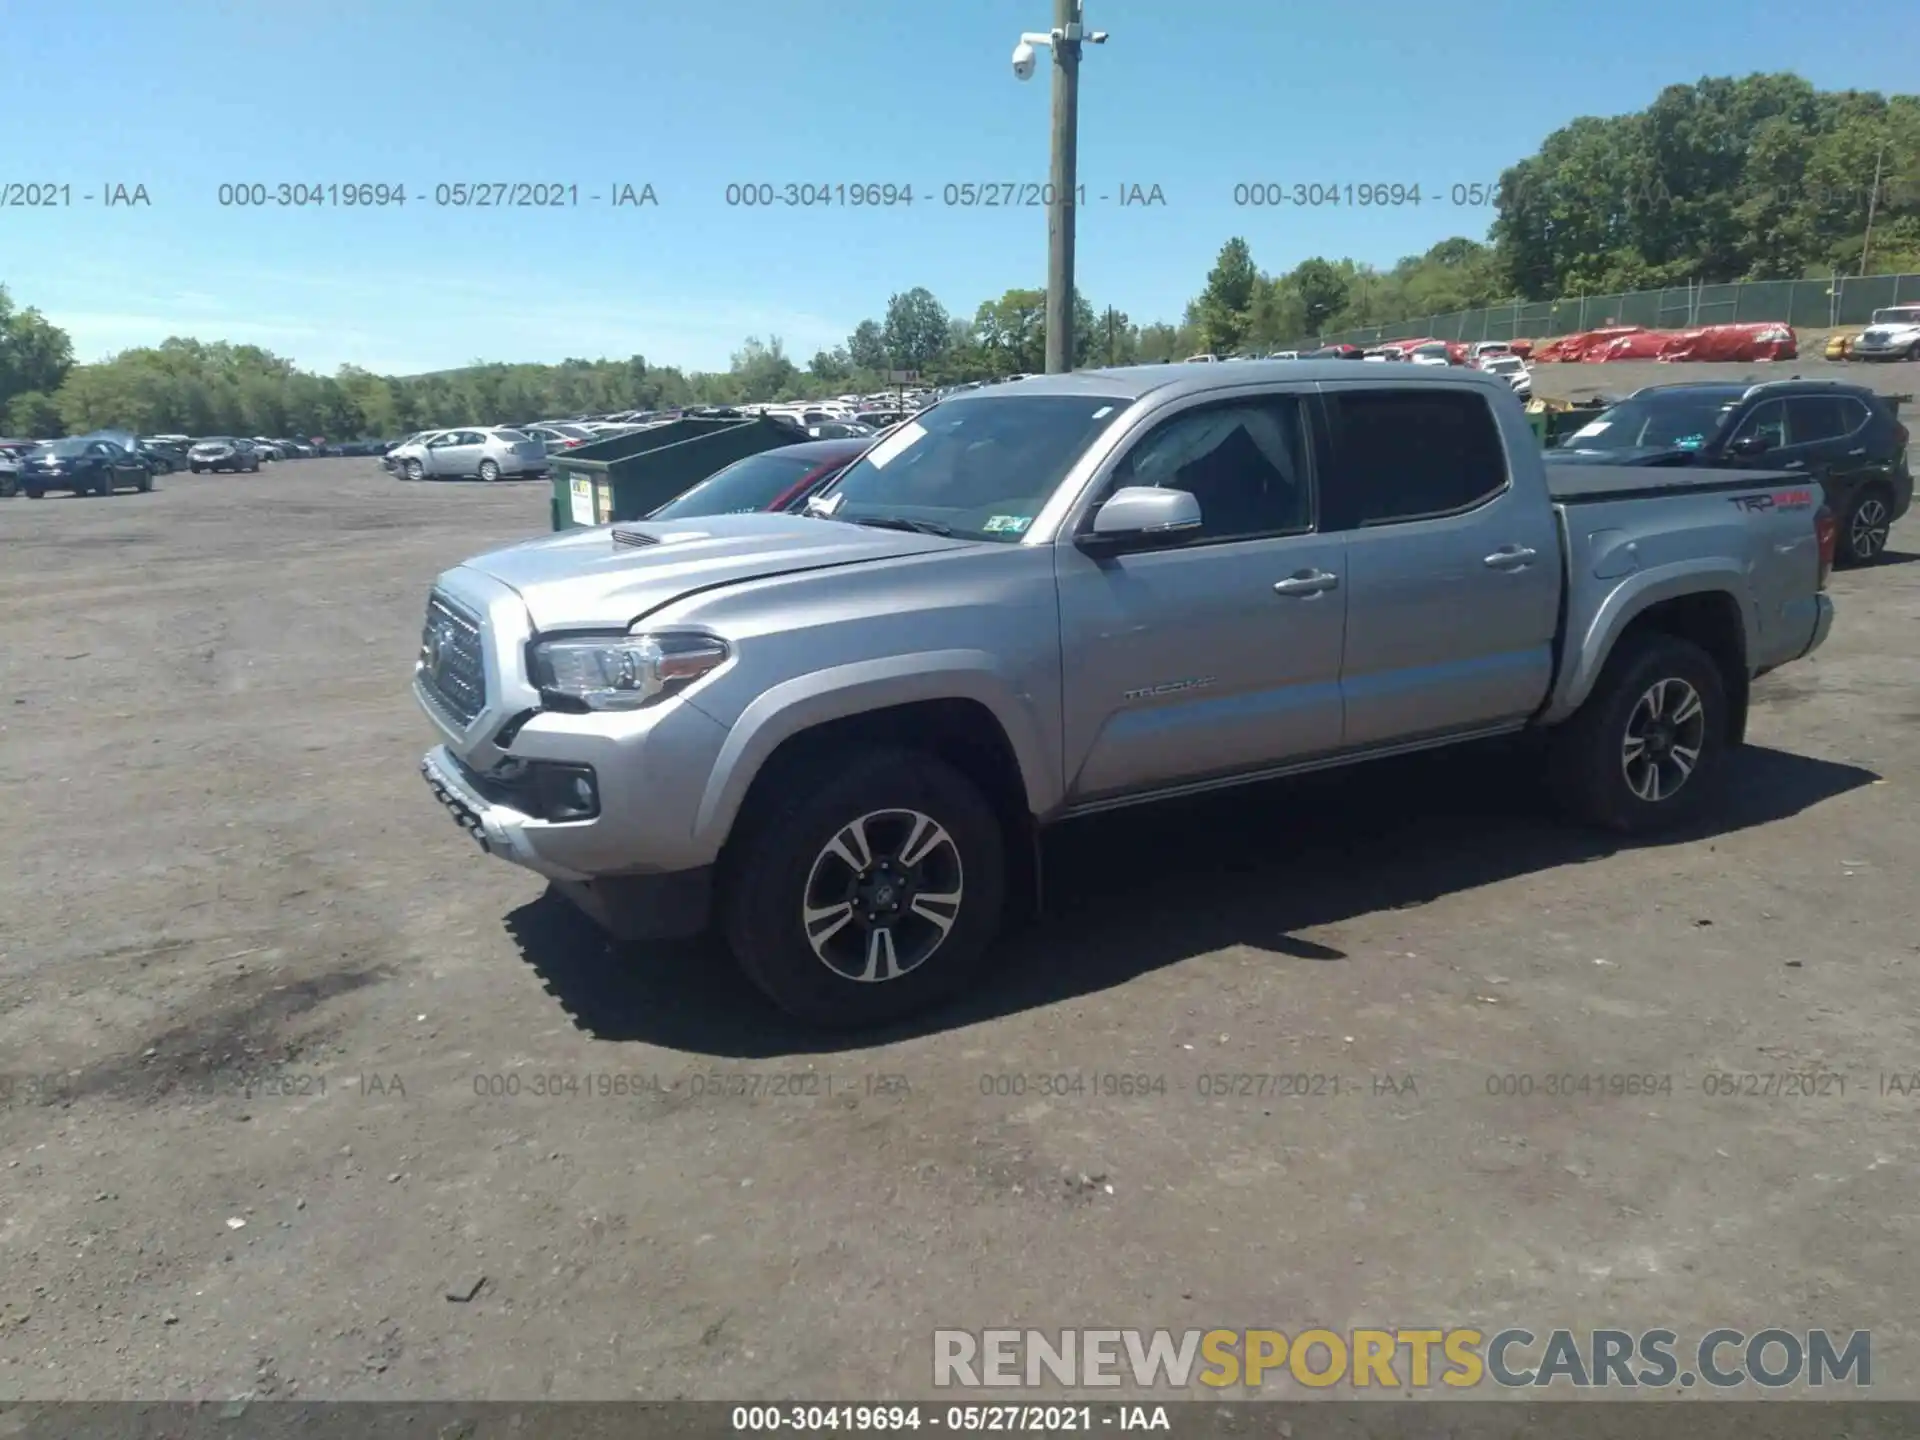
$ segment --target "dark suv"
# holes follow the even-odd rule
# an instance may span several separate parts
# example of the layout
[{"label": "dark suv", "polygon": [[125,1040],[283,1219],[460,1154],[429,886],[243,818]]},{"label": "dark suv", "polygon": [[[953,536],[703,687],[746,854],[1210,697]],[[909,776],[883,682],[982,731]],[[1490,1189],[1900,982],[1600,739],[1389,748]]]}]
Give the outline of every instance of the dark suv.
[{"label": "dark suv", "polygon": [[1890,528],[1911,506],[1913,483],[1908,461],[1909,432],[1898,418],[1898,401],[1863,386],[1833,381],[1780,380],[1757,384],[1702,382],[1647,387],[1618,402],[1545,453],[1549,461],[1650,466],[1690,465],[1801,472],[1819,481],[1838,524],[1836,562],[1855,565],[1873,562],[1885,552]]}]

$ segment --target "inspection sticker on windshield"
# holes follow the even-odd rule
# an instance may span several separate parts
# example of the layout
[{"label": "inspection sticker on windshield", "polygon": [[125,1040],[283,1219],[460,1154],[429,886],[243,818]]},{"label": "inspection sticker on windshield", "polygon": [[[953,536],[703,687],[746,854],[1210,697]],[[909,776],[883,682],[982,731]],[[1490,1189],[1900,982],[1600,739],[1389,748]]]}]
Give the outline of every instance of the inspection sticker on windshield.
[{"label": "inspection sticker on windshield", "polygon": [[988,518],[983,527],[984,533],[1021,533],[1031,524],[1033,516],[995,515]]}]

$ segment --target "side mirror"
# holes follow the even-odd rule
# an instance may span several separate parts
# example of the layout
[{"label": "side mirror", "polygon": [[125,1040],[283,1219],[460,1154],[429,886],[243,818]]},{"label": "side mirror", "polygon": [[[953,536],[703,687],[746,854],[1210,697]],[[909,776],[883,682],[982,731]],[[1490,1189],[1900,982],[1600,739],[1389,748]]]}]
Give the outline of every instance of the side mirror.
[{"label": "side mirror", "polygon": [[1096,511],[1092,530],[1078,537],[1075,544],[1088,553],[1114,554],[1165,547],[1181,543],[1199,531],[1203,521],[1199,502],[1189,491],[1129,485],[1118,490]]},{"label": "side mirror", "polygon": [[1754,434],[1739,438],[1730,444],[1728,448],[1730,454],[1742,457],[1752,457],[1761,455],[1774,447],[1770,438],[1763,434]]}]

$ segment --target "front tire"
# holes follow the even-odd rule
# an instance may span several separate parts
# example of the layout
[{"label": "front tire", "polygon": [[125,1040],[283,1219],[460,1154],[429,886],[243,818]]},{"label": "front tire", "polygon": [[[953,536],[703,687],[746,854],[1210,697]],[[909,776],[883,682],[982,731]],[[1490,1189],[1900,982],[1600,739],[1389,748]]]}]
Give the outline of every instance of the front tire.
[{"label": "front tire", "polygon": [[1572,817],[1621,834],[1649,834],[1686,823],[1712,798],[1728,746],[1729,708],[1722,676],[1712,657],[1692,642],[1659,632],[1646,632],[1620,640],[1583,708],[1553,733],[1549,751],[1549,778],[1558,799]]},{"label": "front tire", "polygon": [[1006,884],[1005,843],[1000,823],[987,801],[967,777],[930,755],[908,750],[846,751],[821,758],[811,780],[795,776],[775,807],[750,822],[727,866],[721,899],[721,926],[729,947],[748,978],[781,1009],[806,1023],[837,1028],[879,1024],[924,1009],[958,992],[981,976],[1001,920]]},{"label": "front tire", "polygon": [[1852,567],[1871,564],[1885,554],[1891,523],[1891,494],[1882,486],[1872,485],[1863,489],[1855,498],[1839,528],[1835,557],[1836,563]]},{"label": "front tire", "polygon": [[408,459],[401,468],[405,479],[412,481],[419,481],[423,479],[425,474],[423,465],[418,459]]}]

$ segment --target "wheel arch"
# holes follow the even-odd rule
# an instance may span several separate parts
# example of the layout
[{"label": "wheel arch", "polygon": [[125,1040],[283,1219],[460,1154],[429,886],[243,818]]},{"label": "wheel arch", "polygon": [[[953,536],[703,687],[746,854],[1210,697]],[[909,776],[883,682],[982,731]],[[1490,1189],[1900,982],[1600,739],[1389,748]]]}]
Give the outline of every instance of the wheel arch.
[{"label": "wheel arch", "polygon": [[971,665],[919,668],[925,657],[844,667],[860,675],[828,672],[791,681],[760,696],[733,725],[707,786],[695,823],[696,840],[725,860],[733,839],[751,829],[755,817],[790,785],[845,751],[895,747],[925,752],[952,766],[980,789],[1005,829],[1009,865],[1020,901],[1030,908],[1038,902],[1037,817],[1058,802],[1046,780],[1046,755],[1036,718],[984,655]]},{"label": "wheel arch", "polygon": [[1738,597],[1745,585],[1745,574],[1731,563],[1706,570],[1694,566],[1680,573],[1642,572],[1608,595],[1582,638],[1570,650],[1571,662],[1559,692],[1543,716],[1543,723],[1556,724],[1572,715],[1589,699],[1607,664],[1628,636],[1650,631],[1665,633],[1696,643],[1712,657],[1720,671],[1730,705],[1729,738],[1736,743],[1744,736],[1751,669],[1749,658],[1755,647],[1752,616]]}]

